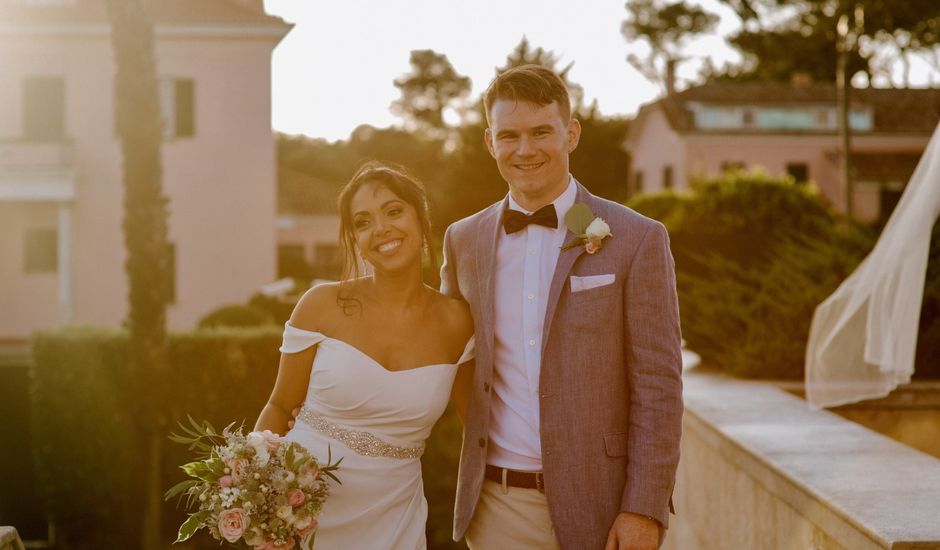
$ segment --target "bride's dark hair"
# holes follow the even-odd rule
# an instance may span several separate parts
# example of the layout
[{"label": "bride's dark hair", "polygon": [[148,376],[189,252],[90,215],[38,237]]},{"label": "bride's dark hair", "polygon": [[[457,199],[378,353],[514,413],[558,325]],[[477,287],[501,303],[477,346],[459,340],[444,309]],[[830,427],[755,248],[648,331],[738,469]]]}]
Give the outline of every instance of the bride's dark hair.
[{"label": "bride's dark hair", "polygon": [[[338,208],[340,216],[340,242],[344,265],[340,289],[351,280],[360,277],[359,262],[350,206],[352,198],[359,189],[366,185],[378,185],[386,188],[415,209],[422,232],[422,238],[432,271],[438,268],[435,255],[431,251],[431,227],[426,190],[421,182],[403,167],[393,163],[381,161],[369,161],[360,166],[348,183],[343,186],[338,196]],[[344,298],[341,290],[339,299],[345,303],[348,298]]]}]

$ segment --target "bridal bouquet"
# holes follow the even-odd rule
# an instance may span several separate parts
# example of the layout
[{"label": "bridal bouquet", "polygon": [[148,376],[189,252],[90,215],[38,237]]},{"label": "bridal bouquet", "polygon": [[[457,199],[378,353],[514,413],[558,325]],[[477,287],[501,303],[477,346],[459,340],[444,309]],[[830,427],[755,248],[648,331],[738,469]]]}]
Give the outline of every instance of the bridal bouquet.
[{"label": "bridal bouquet", "polygon": [[297,546],[309,547],[315,534],[318,515],[329,493],[326,477],[339,482],[334,473],[342,459],[333,465],[329,456],[325,465],[319,464],[316,458],[295,442],[287,442],[270,431],[243,433],[241,428],[233,430],[234,422],[219,433],[208,423],[200,425],[190,417],[191,428],[180,424],[184,435],[171,434],[170,440],[189,445],[189,449],[196,452],[196,460],[180,467],[191,479],[179,483],[165,493],[166,499],[186,495],[188,509],[198,508],[180,527],[177,542],[185,541],[200,529],[207,528],[215,539],[236,543],[241,539],[249,547],[262,550],[288,550]]}]

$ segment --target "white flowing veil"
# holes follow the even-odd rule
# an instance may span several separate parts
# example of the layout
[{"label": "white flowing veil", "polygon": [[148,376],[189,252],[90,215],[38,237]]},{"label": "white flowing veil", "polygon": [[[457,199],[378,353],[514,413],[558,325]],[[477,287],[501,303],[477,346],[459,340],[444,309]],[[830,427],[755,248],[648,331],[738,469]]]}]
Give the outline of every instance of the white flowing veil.
[{"label": "white flowing veil", "polygon": [[918,328],[932,228],[940,212],[940,126],[938,126],[898,204],[872,251],[852,274],[815,310],[806,351],[806,398],[811,408],[828,407],[885,396],[900,384],[909,382],[913,371]]}]

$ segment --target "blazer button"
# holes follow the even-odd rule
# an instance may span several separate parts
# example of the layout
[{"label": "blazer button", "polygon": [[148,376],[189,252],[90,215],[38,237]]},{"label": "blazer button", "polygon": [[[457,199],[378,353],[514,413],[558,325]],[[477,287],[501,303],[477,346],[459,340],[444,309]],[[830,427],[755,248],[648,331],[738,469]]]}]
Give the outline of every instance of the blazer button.
[{"label": "blazer button", "polygon": [[481,437],[478,442],[480,447],[482,448],[485,447],[485,439]]},{"label": "blazer button", "polygon": [[489,386],[488,382],[484,382],[483,386],[484,392],[489,392],[490,388],[490,384]]}]

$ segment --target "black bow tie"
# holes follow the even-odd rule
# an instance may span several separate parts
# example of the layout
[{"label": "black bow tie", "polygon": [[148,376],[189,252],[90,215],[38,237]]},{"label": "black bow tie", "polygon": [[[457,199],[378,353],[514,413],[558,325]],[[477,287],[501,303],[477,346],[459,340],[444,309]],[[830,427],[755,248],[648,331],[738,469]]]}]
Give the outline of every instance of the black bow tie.
[{"label": "black bow tie", "polygon": [[524,213],[513,209],[507,209],[502,220],[506,234],[511,234],[520,231],[530,224],[536,224],[555,229],[558,225],[558,218],[553,204],[548,204],[529,216]]}]

